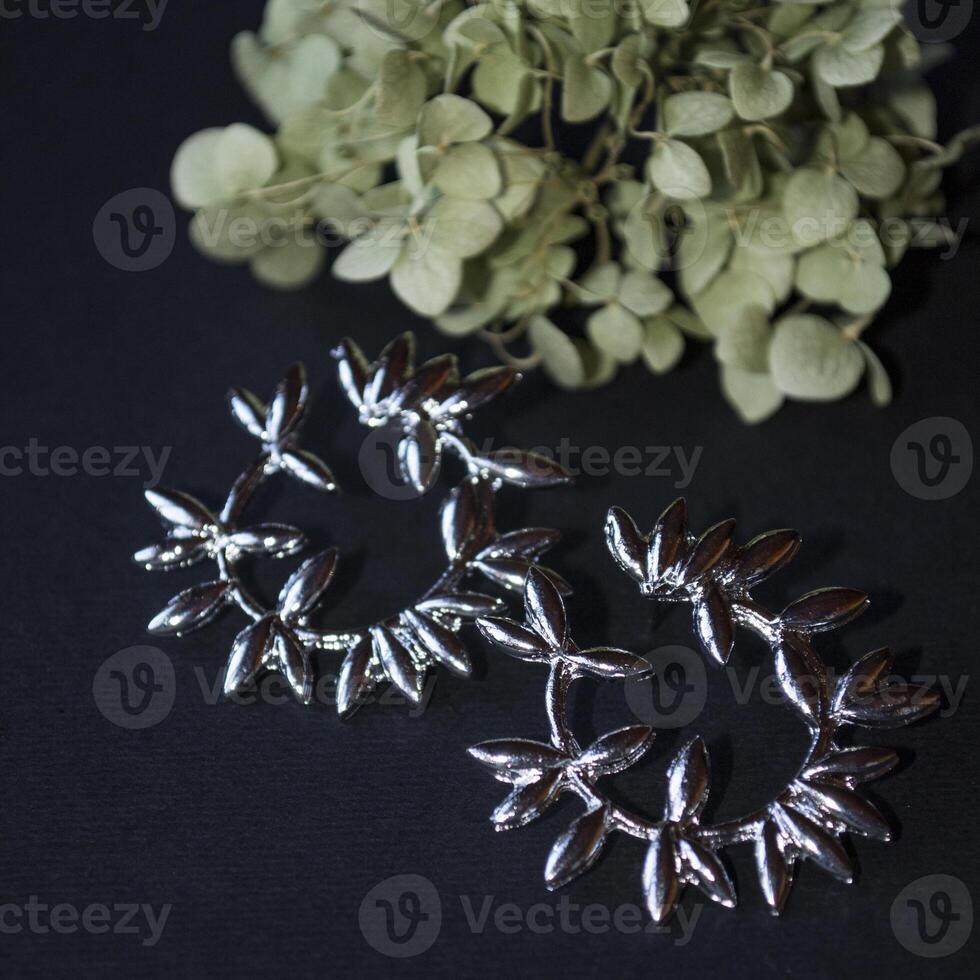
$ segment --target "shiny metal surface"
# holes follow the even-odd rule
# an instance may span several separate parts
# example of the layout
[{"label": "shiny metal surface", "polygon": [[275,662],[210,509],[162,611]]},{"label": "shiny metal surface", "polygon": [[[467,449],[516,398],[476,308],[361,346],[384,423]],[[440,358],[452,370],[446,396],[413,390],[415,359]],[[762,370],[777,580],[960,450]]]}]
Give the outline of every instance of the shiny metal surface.
[{"label": "shiny metal surface", "polygon": [[[420,494],[433,487],[447,453],[462,462],[466,474],[441,505],[440,530],[447,557],[447,568],[414,605],[372,625],[337,631],[317,628],[311,621],[338,564],[335,548],[310,558],[288,579],[274,605],[251,592],[240,571],[247,557],[288,558],[306,547],[302,530],[282,524],[248,524],[244,518],[256,490],[269,479],[282,474],[328,494],[338,489],[328,465],[298,444],[310,394],[304,367],[298,363],[289,369],[267,405],[249,391],[236,387],[227,396],[232,415],[242,428],[261,443],[261,454],[239,475],[219,512],[180,490],[148,490],[145,496],[164,524],[165,540],[136,552],[134,560],[149,570],[172,570],[213,560],[217,572],[210,580],[179,592],[149,624],[151,634],[181,635],[204,626],[223,610],[234,606],[251,621],[236,638],[225,670],[224,689],[226,696],[247,690],[267,671],[281,672],[300,702],[312,701],[316,651],[344,651],[338,679],[338,713],[348,717],[379,683],[393,683],[413,704],[419,700],[428,668],[438,664],[466,677],[472,665],[459,635],[466,621],[505,609],[499,598],[465,589],[465,579],[479,575],[505,590],[521,590],[529,568],[559,539],[556,530],[529,527],[501,534],[494,520],[495,495],[506,483],[521,488],[549,487],[568,482],[568,474],[552,460],[514,449],[482,454],[462,429],[472,413],[519,381],[519,376],[509,367],[487,369],[460,379],[455,358],[448,354],[415,367],[415,339],[409,332],[393,340],[371,364],[352,340],[346,340],[334,351],[340,383],[365,427],[391,427],[398,435],[398,457],[404,479]],[[561,589],[568,589],[556,573],[548,573]]]},{"label": "shiny metal surface", "polygon": [[545,700],[551,739],[546,743],[516,738],[483,742],[469,752],[512,789],[490,818],[496,831],[521,827],[541,815],[564,792],[579,796],[586,809],[555,842],[545,866],[546,887],[554,890],[591,867],[616,831],[648,842],[641,876],[647,909],[657,923],[667,920],[688,884],[726,908],[736,905],[735,889],[721,856],[727,846],[752,843],[761,891],[773,914],[785,906],[796,864],[807,859],[841,881],[853,881],[854,869],[840,838],[848,833],[887,841],[891,827],[859,790],[859,784],[887,773],[899,760],[894,750],[875,747],[845,747],[836,740],[845,726],[899,727],[930,714],[939,705],[936,692],[887,681],[893,658],[884,648],[864,656],[834,685],[811,640],[814,634],[838,627],[864,610],[868,597],[852,589],[821,589],[807,594],[775,614],[754,601],[750,590],[788,562],[800,547],[799,535],[786,529],[759,536],[740,548],[733,544],[734,521],[724,521],[697,537],[689,532],[683,499],[666,508],[649,535],[642,534],[628,514],[615,507],[607,515],[606,541],[613,558],[651,600],[690,604],[694,631],[709,659],[720,666],[730,658],[737,626],[753,631],[769,645],[779,685],[810,733],[810,746],[794,780],[765,807],[736,819],[713,825],[701,819],[711,782],[709,755],[700,737],[691,738],[676,755],[666,773],[666,805],[661,819],[651,819],[628,811],[600,788],[599,780],[631,766],[642,757],[656,735],[650,726],[633,725],[608,733],[583,749],[570,727],[568,704],[571,683],[585,675],[618,680],[650,672],[648,662],[624,650],[579,650],[569,633],[564,601],[547,576],[533,568],[525,584],[525,623],[498,617],[481,617],[476,623],[487,638],[516,658],[549,665]]}]

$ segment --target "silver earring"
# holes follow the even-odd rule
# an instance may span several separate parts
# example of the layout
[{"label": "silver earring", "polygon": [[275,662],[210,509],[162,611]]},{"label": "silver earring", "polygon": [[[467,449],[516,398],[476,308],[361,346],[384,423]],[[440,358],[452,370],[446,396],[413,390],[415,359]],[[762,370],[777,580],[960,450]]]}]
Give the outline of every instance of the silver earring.
[{"label": "silver earring", "polygon": [[[261,453],[237,478],[220,510],[213,510],[188,494],[171,490],[148,490],[145,497],[164,523],[165,541],[137,551],[133,559],[148,570],[184,568],[210,559],[217,564],[217,576],[177,594],[148,625],[155,635],[181,635],[206,625],[222,610],[234,606],[251,621],[236,637],[225,669],[224,692],[229,696],[249,689],[264,672],[281,672],[301,703],[312,701],[315,651],[344,652],[338,680],[337,708],[348,717],[377,685],[390,681],[413,703],[419,702],[427,670],[438,664],[466,677],[472,664],[459,635],[465,621],[504,610],[500,599],[464,588],[467,579],[478,575],[507,590],[521,590],[529,568],[558,540],[558,532],[540,527],[499,533],[494,522],[495,495],[504,484],[529,489],[568,483],[569,475],[551,459],[515,449],[481,452],[465,433],[462,425],[475,411],[520,380],[511,367],[489,368],[460,379],[455,356],[445,354],[415,368],[415,338],[407,332],[390,343],[372,365],[351,339],[334,350],[341,385],[365,426],[390,428],[396,433],[402,477],[422,494],[435,485],[444,455],[454,456],[463,464],[466,474],[442,504],[440,526],[448,567],[411,607],[366,627],[331,631],[314,626],[311,619],[334,574],[339,556],[333,547],[305,561],[287,580],[273,605],[250,591],[240,575],[241,562],[248,556],[289,557],[301,551],[307,542],[299,528],[278,524],[248,524],[243,517],[257,488],[280,473],[328,494],[338,488],[327,464],[300,446],[299,438],[310,395],[303,365],[291,366],[267,406],[246,389],[234,388],[227,397],[233,416],[243,429],[262,443]],[[569,591],[557,573],[547,573],[558,590]]]},{"label": "silver earring", "polygon": [[570,685],[579,677],[628,678],[650,671],[649,662],[623,650],[580,650],[571,638],[563,600],[546,576],[532,569],[525,587],[525,624],[492,616],[476,621],[485,636],[514,657],[548,665],[546,704],[551,740],[504,739],[477,744],[469,752],[513,789],[491,816],[495,830],[515,829],[539,817],[563,792],[579,796],[587,808],[555,842],[544,869],[547,888],[556,889],[590,868],[608,840],[616,831],[643,840],[648,846],[641,876],[647,909],[657,923],[670,917],[686,885],[694,885],[715,902],[733,908],[736,891],[720,855],[730,845],[752,844],[762,893],[774,914],[784,909],[796,863],[807,859],[840,880],[850,883],[855,872],[840,839],[845,832],[887,841],[891,832],[886,820],[858,790],[860,783],[886,774],[899,760],[892,750],[874,747],[843,748],[836,739],[843,727],[897,728],[927,716],[939,706],[936,691],[887,682],[893,658],[884,648],[862,658],[834,685],[811,640],[814,634],[838,627],[864,610],[868,597],[851,589],[821,589],[805,595],[777,614],[754,601],[750,590],[793,558],[801,541],[795,531],[784,530],[758,536],[739,549],[733,543],[734,521],[719,523],[697,538],[688,532],[685,502],[679,499],[663,513],[649,535],[642,535],[626,512],[613,507],[606,523],[606,541],[616,563],[636,581],[645,598],[691,605],[694,629],[705,652],[717,665],[728,662],[737,626],[753,631],[770,646],[780,687],[811,733],[810,745],[796,777],[771,803],[738,819],[712,824],[702,819],[710,782],[709,758],[702,739],[694,737],[677,753],[666,773],[666,807],[661,820],[635,815],[614,802],[599,786],[599,780],[636,764],[655,738],[652,728],[639,724],[612,731],[583,749],[570,728],[567,705]]}]

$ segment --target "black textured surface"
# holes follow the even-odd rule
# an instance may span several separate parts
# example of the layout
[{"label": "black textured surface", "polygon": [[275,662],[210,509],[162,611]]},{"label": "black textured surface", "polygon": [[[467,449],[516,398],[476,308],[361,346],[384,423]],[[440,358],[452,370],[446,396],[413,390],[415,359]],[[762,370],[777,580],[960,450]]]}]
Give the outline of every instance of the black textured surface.
[{"label": "black textured surface", "polygon": [[[189,639],[157,642],[175,664],[176,701],[166,720],[141,732],[109,723],[93,699],[93,678],[111,653],[147,641],[144,623],[196,570],[165,577],[139,572],[127,556],[158,533],[136,477],[1,477],[3,695],[0,710],[0,905],[172,905],[160,941],[147,947],[138,935],[0,930],[0,967],[7,976],[323,975],[800,976],[968,976],[977,938],[946,960],[915,957],[896,940],[888,914],[899,891],[921,875],[955,874],[978,898],[976,708],[971,687],[951,717],[868,739],[902,747],[904,766],[873,790],[902,829],[893,844],[858,842],[859,880],[848,888],[805,866],[783,920],[765,914],[746,848],[733,854],[742,904],[737,912],[702,907],[690,937],[562,929],[534,911],[534,927],[472,929],[463,906],[558,904],[540,880],[548,847],[575,810],[571,802],[523,831],[495,836],[486,819],[504,790],[464,754],[466,745],[500,735],[544,735],[543,672],[483,649],[476,683],[441,677],[426,715],[414,720],[401,707],[367,708],[345,725],[325,706],[208,704],[198,676],[214,682],[238,622],[233,616]],[[398,330],[417,326],[426,354],[445,342],[405,312],[383,286],[358,288],[325,278],[301,294],[280,296],[255,285],[247,272],[207,264],[180,235],[170,260],[145,275],[117,271],[93,247],[92,219],[104,202],[131,186],[167,189],[168,164],[181,138],[202,127],[258,118],[232,77],[225,52],[231,34],[258,21],[260,1],[172,5],[154,33],[128,20],[13,20],[3,22],[3,385],[0,408],[4,446],[172,447],[164,481],[215,501],[254,450],[224,412],[222,391],[233,382],[267,391],[290,361],[307,361],[317,401],[307,443],[333,463],[348,494],[325,501],[290,485],[269,510],[341,545],[358,575],[344,609],[367,616],[402,603],[440,563],[433,501],[389,505],[364,491],[355,466],[360,433],[341,402],[326,354],[331,341],[351,332],[372,352]],[[977,663],[976,478],[953,499],[927,503],[904,492],[892,475],[888,456],[899,433],[922,417],[951,416],[977,435],[978,239],[971,232],[955,262],[915,253],[900,270],[904,281],[869,338],[899,379],[894,406],[875,411],[862,392],[831,407],[789,406],[762,428],[743,428],[722,401],[708,351],[689,352],[678,372],[656,380],[637,365],[606,390],[582,397],[561,394],[535,378],[479,416],[471,430],[505,444],[617,448],[671,446],[701,457],[686,494],[697,526],[734,514],[745,534],[791,524],[806,535],[801,557],[767,589],[774,603],[830,583],[864,587],[874,599],[871,613],[819,645],[837,667],[875,646],[891,643],[903,673],[942,674],[956,687]],[[505,496],[505,519],[569,530],[552,562],[579,588],[569,609],[581,644],[606,640],[641,650],[691,640],[683,617],[654,618],[604,552],[601,531],[605,509],[617,502],[646,524],[679,492],[675,475],[583,477],[575,489]],[[737,707],[725,682],[714,676],[707,710],[696,724],[713,753],[722,816],[765,798],[791,774],[803,737],[789,713],[759,700]],[[442,897],[442,930],[433,947],[416,958],[395,960],[372,950],[358,925],[359,906],[372,886],[399,872],[424,875]],[[621,838],[594,871],[565,890],[573,903],[639,904],[642,846]],[[933,76],[944,97],[943,134],[980,119],[977,23],[958,40],[959,58]],[[623,781],[623,793],[640,807],[659,808],[662,769],[680,737],[665,731],[646,766]],[[955,217],[980,217],[976,160],[950,179]],[[595,728],[629,716],[619,687],[599,691]],[[741,676],[763,661],[750,642],[735,657]],[[463,350],[469,365],[488,358],[479,345]],[[28,922],[8,909],[1,923]]]}]

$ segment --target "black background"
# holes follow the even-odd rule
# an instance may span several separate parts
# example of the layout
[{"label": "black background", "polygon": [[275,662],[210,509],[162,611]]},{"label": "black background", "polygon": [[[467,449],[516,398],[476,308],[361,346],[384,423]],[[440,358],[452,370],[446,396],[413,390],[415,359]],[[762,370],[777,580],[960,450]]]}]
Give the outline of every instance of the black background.
[{"label": "black background", "polygon": [[[8,975],[154,975],[513,974],[706,976],[973,975],[977,936],[951,958],[929,961],[905,951],[889,926],[890,905],[904,886],[925,874],[952,873],[977,890],[977,708],[969,685],[957,713],[876,740],[903,748],[903,767],[874,791],[901,829],[894,844],[857,843],[860,876],[850,888],[804,866],[785,917],[772,920],[762,905],[747,848],[732,853],[742,903],[736,912],[704,907],[688,945],[671,935],[472,932],[460,902],[556,903],[540,880],[547,849],[576,810],[571,801],[520,833],[494,835],[486,818],[504,790],[464,754],[465,746],[490,737],[544,735],[543,672],[479,647],[476,682],[441,676],[427,714],[411,719],[403,706],[369,707],[343,725],[328,706],[208,704],[193,668],[214,681],[239,622],[233,615],[187,639],[157,641],[176,666],[176,702],[165,721],[142,732],[120,728],[102,716],[93,697],[93,677],[108,655],[146,641],[145,623],[175,591],[198,580],[198,571],[147,576],[128,557],[159,534],[137,478],[25,475],[0,479],[3,561],[0,738],[0,903],[173,905],[161,940],[151,948],[132,935],[0,934],[0,968]],[[127,20],[3,20],[3,386],[0,404],[3,445],[174,447],[163,480],[215,502],[255,449],[226,416],[222,392],[236,382],[266,393],[292,359],[307,362],[317,400],[306,442],[330,461],[348,492],[328,502],[292,484],[265,512],[309,528],[317,544],[338,543],[348,561],[339,618],[376,616],[408,600],[440,565],[434,500],[389,504],[365,490],[355,460],[362,435],[339,397],[326,351],[349,332],[372,353],[398,330],[418,327],[423,354],[441,351],[447,342],[406,312],[384,286],[355,287],[324,278],[300,294],[280,295],[256,285],[246,270],[210,265],[187,244],[182,216],[173,256],[151,273],[121,273],[93,245],[92,220],[105,201],[130,187],[168,188],[168,166],[179,141],[201,127],[261,119],[231,75],[226,51],[233,32],[258,25],[262,1],[171,4],[155,33]],[[777,604],[821,584],[860,585],[874,598],[871,613],[820,647],[838,668],[872,647],[891,642],[903,673],[943,673],[956,685],[974,669],[978,634],[975,481],[950,501],[921,502],[899,487],[888,464],[892,443],[916,419],[950,415],[977,435],[978,238],[971,231],[955,262],[915,253],[870,339],[898,379],[896,403],[876,411],[862,392],[830,406],[790,405],[763,427],[743,428],[721,399],[709,351],[690,351],[679,370],[660,379],[632,366],[612,386],[585,397],[559,393],[536,377],[477,417],[470,431],[508,445],[678,446],[703,453],[686,496],[697,527],[734,514],[746,536],[776,526],[798,526],[807,538],[800,558],[768,590]],[[674,476],[584,476],[575,489],[504,495],[503,525],[545,524],[569,531],[552,561],[578,588],[570,609],[580,644],[609,642],[643,650],[692,640],[683,616],[657,618],[613,567],[600,539],[604,512],[617,502],[647,525],[677,492]],[[763,800],[790,777],[804,735],[787,711],[754,700],[738,708],[717,674],[698,724],[712,751],[720,817]],[[358,906],[373,885],[399,872],[425,875],[442,896],[443,932],[426,954],[398,962],[372,950],[358,926]],[[942,97],[942,135],[980,120],[979,26],[975,17],[952,62],[932,75]],[[641,844],[620,838],[594,871],[565,889],[575,903],[640,904]],[[678,733],[664,732],[646,764],[622,782],[627,799],[656,813],[664,764],[680,742]],[[581,724],[599,730],[629,715],[617,684],[583,692]],[[953,217],[980,217],[976,158],[948,178]],[[733,659],[741,676],[763,660],[749,642]],[[460,349],[467,367],[489,359],[476,342]]]}]

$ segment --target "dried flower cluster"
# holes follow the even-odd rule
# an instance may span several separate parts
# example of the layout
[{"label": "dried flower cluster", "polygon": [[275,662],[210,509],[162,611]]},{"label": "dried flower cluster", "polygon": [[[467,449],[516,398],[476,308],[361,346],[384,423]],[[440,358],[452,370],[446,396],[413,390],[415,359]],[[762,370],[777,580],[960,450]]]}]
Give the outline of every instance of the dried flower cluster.
[{"label": "dried flower cluster", "polygon": [[[391,342],[371,364],[352,340],[343,341],[334,352],[341,384],[365,426],[390,426],[397,436],[403,478],[421,494],[432,487],[446,451],[465,463],[465,476],[441,505],[440,526],[448,563],[444,572],[414,605],[366,628],[339,631],[319,629],[312,620],[337,568],[338,553],[333,547],[305,561],[286,581],[273,605],[250,592],[239,565],[246,556],[289,557],[307,544],[301,530],[284,524],[244,524],[243,515],[259,486],[279,472],[327,493],[338,489],[328,466],[297,442],[310,395],[304,368],[298,364],[289,369],[267,406],[246,389],[235,388],[227,395],[231,412],[242,428],[261,442],[262,452],[237,478],[220,512],[214,512],[192,496],[175,490],[147,490],[146,498],[164,524],[165,540],[136,552],[134,560],[148,570],[182,569],[209,559],[217,563],[217,577],[179,592],[149,624],[151,634],[178,636],[203,627],[227,607],[237,607],[251,622],[236,637],[226,667],[223,688],[227,697],[248,690],[268,671],[282,674],[301,703],[312,701],[316,651],[344,651],[338,680],[337,709],[342,716],[350,715],[380,683],[392,683],[412,704],[419,701],[428,668],[437,664],[468,677],[472,663],[459,635],[463,622],[503,609],[499,598],[460,589],[468,576],[480,575],[506,590],[521,590],[529,569],[558,539],[557,531],[533,527],[500,534],[494,522],[495,493],[504,483],[520,487],[545,487],[567,482],[568,475],[551,461],[530,453],[508,449],[482,456],[464,434],[462,424],[476,410],[518,380],[512,367],[489,368],[460,379],[454,357],[438,357],[416,368],[414,336],[405,333]],[[557,573],[548,572],[556,588],[569,589]]]},{"label": "dried flower cluster", "polygon": [[549,743],[514,738],[484,742],[470,752],[512,789],[490,818],[498,831],[520,827],[542,815],[563,792],[580,796],[587,809],[557,838],[544,867],[546,885],[554,890],[590,868],[613,833],[623,832],[648,843],[641,879],[647,907],[655,922],[668,919],[688,884],[727,908],[736,905],[736,891],[720,853],[731,844],[753,843],[761,892],[774,914],[784,909],[796,864],[806,859],[846,883],[853,879],[853,864],[840,839],[846,833],[887,841],[891,834],[887,821],[858,790],[859,784],[887,773],[899,760],[894,750],[874,747],[843,747],[836,739],[842,726],[899,727],[930,714],[939,705],[935,692],[889,681],[893,656],[883,648],[862,658],[832,687],[826,669],[810,640],[813,634],[840,626],[867,607],[866,595],[850,589],[821,589],[803,596],[775,615],[756,603],[749,591],[791,559],[801,543],[795,531],[782,530],[760,535],[741,548],[733,545],[734,521],[721,522],[697,537],[688,532],[685,503],[680,499],[666,509],[649,535],[642,535],[630,517],[616,507],[609,512],[605,538],[614,559],[637,582],[644,597],[692,604],[695,630],[706,653],[719,665],[729,660],[736,625],[754,631],[770,646],[780,687],[811,733],[810,747],[795,779],[767,806],[734,820],[713,824],[703,818],[710,785],[709,759],[703,740],[695,736],[680,749],[666,771],[666,805],[661,820],[629,813],[600,788],[597,781],[636,764],[653,742],[654,731],[645,724],[616,729],[582,749],[570,727],[568,707],[570,684],[584,674],[613,679],[639,676],[651,669],[647,661],[623,650],[579,650],[571,638],[563,600],[546,575],[531,571],[525,587],[526,625],[490,616],[476,621],[483,634],[512,656],[549,665],[546,701],[550,732]]},{"label": "dried flower cluster", "polygon": [[277,130],[274,139],[243,123],[199,132],[182,144],[173,165],[173,189],[179,204],[195,212],[191,238],[215,260],[248,263],[261,282],[288,289],[308,283],[323,266],[326,243],[349,241],[332,268],[336,277],[357,282],[387,278],[405,304],[451,335],[479,333],[513,364],[541,364],[559,384],[576,388],[605,384],[621,365],[641,358],[655,374],[675,366],[689,339],[713,344],[726,396],[746,421],[762,420],[789,398],[827,401],[848,395],[866,373],[876,403],[890,399],[889,377],[860,336],[891,293],[890,272],[910,245],[945,242],[939,179],[978,132],[969,131],[945,147],[936,144],[935,101],[918,76],[929,64],[891,0],[832,0],[828,2],[637,0],[269,0],[260,31],[236,36],[231,53],[239,77]]}]

